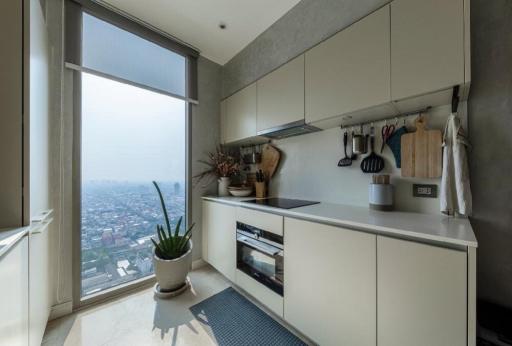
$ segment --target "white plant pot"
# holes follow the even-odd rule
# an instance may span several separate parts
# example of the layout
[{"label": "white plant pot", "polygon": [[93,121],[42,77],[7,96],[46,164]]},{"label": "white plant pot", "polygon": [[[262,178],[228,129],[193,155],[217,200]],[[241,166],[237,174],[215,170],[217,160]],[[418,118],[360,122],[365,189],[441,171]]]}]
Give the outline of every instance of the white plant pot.
[{"label": "white plant pot", "polygon": [[220,177],[218,180],[218,195],[222,197],[230,196],[230,194],[228,188],[230,186],[231,180],[229,177]]},{"label": "white plant pot", "polygon": [[185,284],[187,277],[192,265],[192,241],[189,239],[189,247],[187,252],[181,257],[171,260],[165,260],[158,257],[154,249],[153,257],[154,269],[155,275],[160,287],[160,291],[171,291],[176,289]]}]

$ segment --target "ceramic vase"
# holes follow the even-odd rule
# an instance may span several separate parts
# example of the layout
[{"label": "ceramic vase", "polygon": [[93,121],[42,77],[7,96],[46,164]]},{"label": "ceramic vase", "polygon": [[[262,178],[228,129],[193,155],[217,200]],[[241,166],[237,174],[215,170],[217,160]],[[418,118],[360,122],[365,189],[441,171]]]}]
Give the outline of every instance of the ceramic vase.
[{"label": "ceramic vase", "polygon": [[229,192],[228,188],[231,182],[230,178],[228,177],[220,177],[218,181],[218,196],[225,197],[230,195]]}]

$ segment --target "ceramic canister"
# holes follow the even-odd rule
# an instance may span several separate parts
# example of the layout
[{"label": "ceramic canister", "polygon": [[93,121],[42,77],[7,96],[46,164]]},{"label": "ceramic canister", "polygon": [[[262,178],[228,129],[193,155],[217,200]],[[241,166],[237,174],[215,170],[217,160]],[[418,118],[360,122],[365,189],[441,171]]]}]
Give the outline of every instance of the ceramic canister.
[{"label": "ceramic canister", "polygon": [[369,201],[370,209],[384,211],[390,211],[394,209],[393,196],[393,185],[389,184],[369,184]]}]

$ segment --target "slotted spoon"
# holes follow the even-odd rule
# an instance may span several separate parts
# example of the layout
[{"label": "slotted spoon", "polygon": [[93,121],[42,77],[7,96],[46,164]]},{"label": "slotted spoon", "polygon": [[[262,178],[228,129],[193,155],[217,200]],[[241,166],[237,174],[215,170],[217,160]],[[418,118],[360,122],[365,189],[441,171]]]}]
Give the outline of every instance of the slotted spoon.
[{"label": "slotted spoon", "polygon": [[365,173],[377,173],[383,170],[384,166],[384,160],[381,156],[377,155],[374,151],[374,144],[375,138],[374,127],[372,126],[370,130],[370,153],[367,157],[363,159],[360,166],[362,171]]}]

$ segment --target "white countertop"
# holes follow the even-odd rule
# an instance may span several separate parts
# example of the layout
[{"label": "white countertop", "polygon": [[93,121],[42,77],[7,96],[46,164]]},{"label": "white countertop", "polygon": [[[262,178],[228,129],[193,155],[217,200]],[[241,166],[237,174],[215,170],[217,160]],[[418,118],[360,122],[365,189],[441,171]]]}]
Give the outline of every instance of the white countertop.
[{"label": "white countertop", "polygon": [[395,211],[391,212],[374,211],[367,208],[327,203],[323,203],[291,209],[282,209],[247,203],[243,203],[244,200],[255,199],[250,197],[241,198],[233,197],[223,197],[205,196],[203,199],[231,205],[243,207],[306,220],[346,227],[378,234],[430,241],[453,245],[473,247],[477,247],[478,243],[468,219],[462,218],[454,218],[449,216]]},{"label": "white countertop", "polygon": [[53,210],[47,210],[49,211],[44,211],[32,218],[30,226],[19,227],[11,228],[6,228],[0,229],[0,258],[6,253],[15,245],[26,235],[29,233],[40,232],[45,229],[52,222]]},{"label": "white countertop", "polygon": [[0,258],[13,246],[29,232],[29,227],[21,227],[19,228],[14,228],[0,229]]}]

